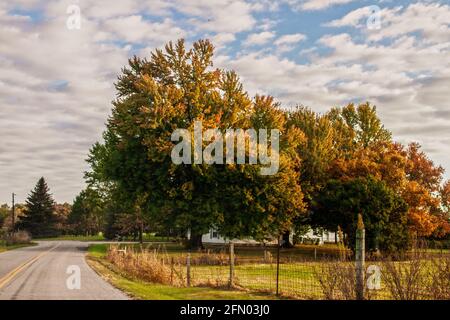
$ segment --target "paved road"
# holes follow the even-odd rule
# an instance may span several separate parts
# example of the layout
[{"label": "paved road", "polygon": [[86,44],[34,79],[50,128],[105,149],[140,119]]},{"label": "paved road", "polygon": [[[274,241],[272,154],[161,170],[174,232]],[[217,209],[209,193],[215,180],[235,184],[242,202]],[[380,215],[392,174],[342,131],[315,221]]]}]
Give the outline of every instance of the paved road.
[{"label": "paved road", "polygon": [[[85,300],[125,300],[127,296],[107,283],[90,268],[85,261],[85,256],[88,244],[84,242],[68,241],[40,241],[38,246],[18,249],[6,252],[0,254],[0,300],[66,300],[70,299]],[[80,272],[80,283],[75,276]],[[81,288],[76,289],[79,283]]]}]

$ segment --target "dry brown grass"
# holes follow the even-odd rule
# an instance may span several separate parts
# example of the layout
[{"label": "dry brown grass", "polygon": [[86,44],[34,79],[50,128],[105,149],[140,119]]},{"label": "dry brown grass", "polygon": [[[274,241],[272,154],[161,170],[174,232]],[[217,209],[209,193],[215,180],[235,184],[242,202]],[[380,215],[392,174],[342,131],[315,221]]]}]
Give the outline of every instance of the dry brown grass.
[{"label": "dry brown grass", "polygon": [[151,251],[128,249],[126,250],[120,249],[116,246],[111,246],[108,251],[106,259],[128,275],[134,278],[149,282],[163,284],[168,284],[176,286],[185,286],[186,281],[181,270],[181,265],[173,261],[173,263],[168,263],[168,257],[166,257],[164,253],[156,250]]}]

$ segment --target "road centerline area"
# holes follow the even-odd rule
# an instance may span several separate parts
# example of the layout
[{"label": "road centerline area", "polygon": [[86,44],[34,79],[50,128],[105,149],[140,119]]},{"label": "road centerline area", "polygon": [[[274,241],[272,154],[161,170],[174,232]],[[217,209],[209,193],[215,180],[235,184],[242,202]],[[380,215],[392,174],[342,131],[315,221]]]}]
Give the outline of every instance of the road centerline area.
[{"label": "road centerline area", "polygon": [[[63,240],[58,242],[46,241],[38,241],[38,246],[14,250],[0,256],[0,300],[123,300],[130,299],[127,295],[115,288],[103,279],[86,263],[85,258],[89,244],[85,242]],[[74,283],[80,284],[74,287]]]},{"label": "road centerline area", "polygon": [[7,274],[4,277],[0,278],[0,289],[1,289],[11,281],[19,274],[23,271],[28,267],[30,266],[39,259],[53,250],[57,248],[60,244],[58,243],[50,249],[41,253],[15,268]]}]

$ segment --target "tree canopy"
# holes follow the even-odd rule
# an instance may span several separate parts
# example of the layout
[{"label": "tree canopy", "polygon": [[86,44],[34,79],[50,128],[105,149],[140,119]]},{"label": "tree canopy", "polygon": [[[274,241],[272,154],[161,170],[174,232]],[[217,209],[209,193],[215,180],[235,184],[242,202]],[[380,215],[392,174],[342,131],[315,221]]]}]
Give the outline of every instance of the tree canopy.
[{"label": "tree canopy", "polygon": [[[303,230],[306,223],[335,231],[339,225],[347,234],[348,244],[352,243],[357,214],[363,214],[371,249],[393,250],[406,248],[410,236],[441,237],[449,233],[449,183],[442,184],[443,169],[434,165],[417,143],[413,143],[406,147],[393,141],[392,134],[384,127],[375,107],[369,103],[352,104],[321,114],[303,106],[288,110],[270,96],[249,97],[236,72],[213,67],[214,47],[208,40],[199,40],[188,49],[182,39],[153,52],[148,59],[133,57],[122,71],[116,84],[117,96],[101,142],[93,145],[88,160],[91,170],[85,174],[89,187],[76,199],[72,216],[87,210],[94,216],[99,205],[110,234],[155,228],[191,234],[190,246],[201,246],[201,236],[213,228],[227,238],[253,237],[257,239],[273,238],[296,229]],[[251,143],[251,130],[276,129],[279,134],[279,168],[275,175],[260,175],[263,163],[250,163],[252,154],[246,148],[244,162],[226,159],[229,151],[237,151],[236,146],[226,144],[233,129],[241,129],[247,134],[249,150]],[[194,163],[175,163],[172,158],[179,137],[172,134],[178,129],[187,129],[194,137],[187,148],[182,148],[183,156],[193,156]],[[214,133],[196,142],[195,131],[200,121],[204,132],[212,128]],[[256,144],[257,151],[264,147],[259,140]],[[87,199],[98,199],[100,204]]]}]

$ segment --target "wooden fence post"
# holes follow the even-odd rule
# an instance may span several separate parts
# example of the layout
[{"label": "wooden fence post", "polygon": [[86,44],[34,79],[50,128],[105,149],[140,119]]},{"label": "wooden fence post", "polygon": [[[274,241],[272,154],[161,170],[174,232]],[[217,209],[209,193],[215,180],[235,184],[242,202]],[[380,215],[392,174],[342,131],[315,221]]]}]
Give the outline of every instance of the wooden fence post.
[{"label": "wooden fence post", "polygon": [[234,267],[235,262],[234,247],[234,243],[232,242],[230,242],[229,254],[230,262],[230,269],[229,282],[229,286],[231,289],[234,285],[234,281],[235,265]]},{"label": "wooden fence post", "polygon": [[363,220],[361,213],[358,216],[358,221],[356,235],[355,259],[356,277],[356,300],[364,300],[364,289],[365,285],[364,281],[365,267],[365,232]]},{"label": "wooden fence post", "polygon": [[174,266],[174,259],[175,258],[171,257],[171,267],[170,282],[173,287],[173,282]]},{"label": "wooden fence post", "polygon": [[189,252],[188,251],[187,258],[186,268],[187,272],[187,287],[190,287],[191,285],[191,253]]}]

